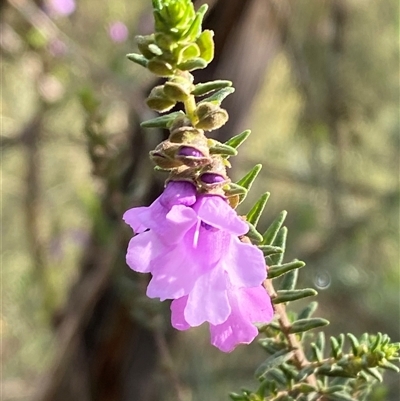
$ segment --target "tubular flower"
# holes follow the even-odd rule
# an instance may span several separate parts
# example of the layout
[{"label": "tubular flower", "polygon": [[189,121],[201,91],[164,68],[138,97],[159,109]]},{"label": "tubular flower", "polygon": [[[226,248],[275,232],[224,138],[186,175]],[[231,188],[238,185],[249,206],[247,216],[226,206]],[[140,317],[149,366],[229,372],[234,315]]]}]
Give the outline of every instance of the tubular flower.
[{"label": "tubular flower", "polygon": [[[270,322],[273,317],[273,309],[271,301],[265,290],[262,286],[251,288],[235,288],[227,282],[227,292],[230,305],[231,311],[227,319],[222,324],[214,324],[210,322],[210,327],[211,343],[222,351],[226,352],[230,352],[239,344],[250,344],[258,334],[258,329],[252,324],[258,322]],[[173,301],[171,305],[171,318],[173,327],[179,330],[185,330],[193,326],[192,319],[192,311],[188,302],[188,295]],[[200,302],[198,307],[204,307]],[[213,307],[218,309],[218,304]]]},{"label": "tubular flower", "polygon": [[[225,351],[231,350],[233,344],[250,342],[257,334],[257,330],[251,323],[259,320],[264,322],[271,319],[270,313],[259,312],[271,309],[270,301],[267,295],[260,295],[261,284],[266,277],[266,269],[262,252],[255,246],[241,242],[238,237],[248,231],[247,223],[241,219],[221,196],[206,194],[198,194],[193,184],[182,181],[171,181],[167,186],[162,195],[148,207],[131,208],[123,216],[126,223],[130,225],[136,234],[130,241],[127,254],[127,264],[135,271],[152,273],[152,278],[147,289],[147,294],[150,298],[171,299],[179,306],[185,304],[183,313],[173,312],[173,318],[180,322],[176,327],[196,326],[208,321],[212,326],[213,344]],[[252,294],[258,294],[255,298],[239,307],[247,295],[247,289]]]}]

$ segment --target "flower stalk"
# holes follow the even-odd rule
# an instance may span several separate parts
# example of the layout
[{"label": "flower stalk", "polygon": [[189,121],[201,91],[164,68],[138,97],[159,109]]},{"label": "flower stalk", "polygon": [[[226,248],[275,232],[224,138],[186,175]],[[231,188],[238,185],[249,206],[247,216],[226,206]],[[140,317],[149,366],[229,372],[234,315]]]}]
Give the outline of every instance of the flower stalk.
[{"label": "flower stalk", "polygon": [[235,208],[244,200],[261,169],[258,164],[236,183],[232,182],[227,173],[231,157],[236,156],[238,147],[248,138],[250,131],[244,131],[224,143],[207,137],[205,132],[216,130],[227,122],[229,115],[221,106],[224,99],[235,91],[230,81],[220,80],[197,84],[191,72],[207,67],[214,57],[213,31],[202,30],[202,21],[208,7],[204,5],[196,12],[190,0],[153,0],[155,31],[152,35],[136,37],[140,54],[129,54],[127,58],[166,80],[151,91],[146,101],[149,108],[164,115],[142,123],[142,127],[169,129],[169,137],[149,153],[155,168],[169,173],[163,194],[150,206],[129,209],[122,217],[135,233],[128,246],[127,263],[133,270],[153,275],[146,292],[150,298],[171,299],[171,319],[173,327],[181,331],[205,323],[209,324],[212,344],[225,352],[231,352],[237,345],[250,343],[260,331],[263,335],[259,342],[269,356],[255,371],[260,384],[256,391],[243,389],[241,393],[230,393],[232,400],[253,401],[344,401],[365,400],[376,380],[381,381],[381,369],[400,370],[393,362],[398,361],[399,343],[391,343],[387,335],[365,335],[358,339],[352,334],[346,335],[351,345],[351,353],[343,350],[345,335],[330,338],[330,356],[326,355],[325,337],[321,330],[316,336],[311,331],[330,324],[326,319],[313,316],[318,304],[312,301],[298,315],[287,310],[289,303],[318,294],[313,288],[297,289],[298,270],[306,264],[297,260],[284,263],[287,229],[283,225],[287,211],[281,212],[262,235],[256,228],[268,201],[269,193],[264,193],[245,216],[239,216]]}]

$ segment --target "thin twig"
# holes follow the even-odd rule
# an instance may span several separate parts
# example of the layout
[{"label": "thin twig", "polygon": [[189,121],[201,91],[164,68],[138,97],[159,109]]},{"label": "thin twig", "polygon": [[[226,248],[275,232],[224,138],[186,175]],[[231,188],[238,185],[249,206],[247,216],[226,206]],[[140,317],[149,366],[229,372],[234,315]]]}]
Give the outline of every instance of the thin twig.
[{"label": "thin twig", "polygon": [[178,401],[187,401],[186,392],[178,376],[174,367],[173,359],[169,350],[167,342],[164,333],[158,329],[154,329],[154,335],[155,339],[161,358],[161,362],[165,372],[171,381]]}]

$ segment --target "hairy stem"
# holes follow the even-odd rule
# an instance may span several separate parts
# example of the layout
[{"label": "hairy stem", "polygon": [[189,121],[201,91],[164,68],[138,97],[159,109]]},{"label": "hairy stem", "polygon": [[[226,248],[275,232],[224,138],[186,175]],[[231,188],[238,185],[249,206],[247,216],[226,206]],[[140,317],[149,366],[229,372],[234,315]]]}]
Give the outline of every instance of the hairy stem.
[{"label": "hairy stem", "polygon": [[[291,323],[287,315],[286,308],[285,304],[277,304],[273,306],[278,317],[278,321],[280,325],[282,333],[284,334],[287,340],[290,347],[294,352],[294,363],[299,370],[309,365],[310,363],[306,357],[302,346],[301,342],[297,339],[296,334],[289,333]],[[272,300],[277,297],[277,294],[271,280],[266,279],[263,283],[263,286],[266,290]],[[310,385],[317,386],[317,381],[315,375],[309,375],[306,380]]]}]

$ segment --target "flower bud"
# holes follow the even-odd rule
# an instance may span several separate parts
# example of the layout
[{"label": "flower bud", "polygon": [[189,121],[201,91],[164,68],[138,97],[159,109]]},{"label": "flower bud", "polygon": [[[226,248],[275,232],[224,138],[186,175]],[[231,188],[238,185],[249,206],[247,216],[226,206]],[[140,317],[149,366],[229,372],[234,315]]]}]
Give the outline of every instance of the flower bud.
[{"label": "flower bud", "polygon": [[143,36],[139,35],[135,37],[136,43],[137,41],[138,48],[142,55],[144,55],[147,59],[151,59],[156,56],[155,55],[149,48],[149,44],[154,44],[154,34],[150,35]]},{"label": "flower bud", "polygon": [[171,99],[164,93],[163,86],[157,86],[152,89],[146,101],[147,105],[152,109],[159,112],[164,112],[168,111],[174,107],[177,102]]},{"label": "flower bud", "polygon": [[196,110],[196,114],[199,120],[197,124],[196,123],[196,128],[200,128],[205,130],[210,131],[217,129],[224,125],[228,120],[229,117],[227,111],[212,103],[208,102],[203,102],[205,103],[200,103]]},{"label": "flower bud", "polygon": [[152,58],[147,64],[147,68],[156,75],[163,77],[168,77],[174,74],[174,70],[171,64],[158,58]]},{"label": "flower bud", "polygon": [[199,188],[206,192],[220,193],[224,195],[223,187],[231,182],[230,181],[226,173],[226,169],[222,158],[218,156],[212,156],[211,162],[203,167],[200,171],[197,177],[196,182]]},{"label": "flower bud", "polygon": [[176,77],[169,81],[164,84],[164,92],[168,97],[177,101],[185,101],[189,96],[193,85],[189,81],[184,78],[180,77]]}]

